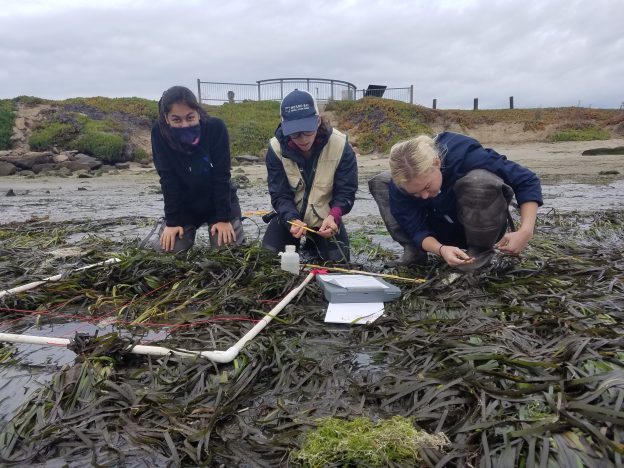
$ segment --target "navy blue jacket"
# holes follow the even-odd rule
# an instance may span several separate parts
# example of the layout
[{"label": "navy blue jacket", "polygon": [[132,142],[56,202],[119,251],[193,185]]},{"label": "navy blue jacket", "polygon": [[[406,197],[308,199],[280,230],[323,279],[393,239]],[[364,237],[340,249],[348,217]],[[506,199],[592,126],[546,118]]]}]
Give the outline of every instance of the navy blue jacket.
[{"label": "navy blue jacket", "polygon": [[241,215],[235,188],[231,186],[230,167],[230,154],[228,134],[225,124],[219,119],[210,117],[201,121],[200,143],[187,152],[173,150],[162,135],[157,122],[152,129],[152,147],[154,163],[159,175],[164,201],[166,226],[179,226],[209,224],[231,220]]},{"label": "navy blue jacket", "polygon": [[[268,186],[272,205],[283,223],[293,219],[303,219],[298,211],[294,200],[294,193],[288,181],[283,164],[269,145],[265,160],[268,176]],[[333,197],[329,204],[331,208],[337,207],[341,209],[343,216],[349,213],[353,206],[358,185],[357,162],[355,155],[351,147],[347,142],[334,176]],[[313,146],[313,154],[307,161],[298,150],[289,148],[288,143],[289,139],[283,135],[280,124],[274,134],[280,143],[283,157],[290,159],[296,162],[305,180],[309,180],[313,168],[313,164],[328,141],[333,128],[326,126],[326,137],[318,136]]]},{"label": "navy blue jacket", "polygon": [[477,140],[457,133],[443,132],[438,135],[435,140],[442,156],[442,180],[441,193],[434,198],[422,199],[403,194],[392,181],[389,188],[391,212],[401,227],[409,236],[416,247],[421,248],[423,240],[431,235],[444,244],[461,246],[465,243],[464,230],[458,220],[457,211],[457,203],[454,191],[454,184],[470,171],[476,169],[485,169],[497,175],[512,188],[519,205],[529,201],[537,202],[540,207],[543,203],[540,182],[536,174],[493,150],[482,146]]}]

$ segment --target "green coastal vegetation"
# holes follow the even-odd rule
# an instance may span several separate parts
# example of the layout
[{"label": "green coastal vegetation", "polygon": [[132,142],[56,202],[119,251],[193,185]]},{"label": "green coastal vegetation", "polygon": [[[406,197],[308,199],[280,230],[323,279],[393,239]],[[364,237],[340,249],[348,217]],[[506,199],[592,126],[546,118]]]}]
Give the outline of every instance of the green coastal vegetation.
[{"label": "green coastal vegetation", "polygon": [[222,119],[228,128],[232,155],[250,154],[255,155],[263,154],[266,149],[268,141],[273,135],[279,123],[279,101],[246,101],[241,103],[231,104],[227,103],[221,106],[205,106],[209,115]]},{"label": "green coastal vegetation", "polygon": [[29,139],[29,146],[36,151],[44,151],[56,147],[71,149],[95,156],[105,162],[112,163],[124,160],[124,149],[126,141],[123,134],[124,129],[122,124],[112,119],[96,120],[80,115],[63,116],[63,120],[51,119],[32,133]]},{"label": "green coastal vegetation", "polygon": [[[324,113],[335,127],[347,133],[360,154],[375,152],[386,153],[394,143],[419,133],[432,134],[443,129],[467,133],[481,126],[512,125],[516,131],[533,132],[537,140],[554,141],[603,140],[624,135],[624,113],[617,110],[577,108],[466,110],[434,110],[422,106],[373,97],[368,97],[357,101],[333,101],[326,103]],[[150,148],[145,146],[146,137],[141,144],[131,137],[140,133],[148,136],[152,124],[158,117],[158,106],[156,101],[136,97],[124,98],[74,98],[56,101],[27,96],[21,96],[13,99],[0,101],[0,150],[10,148],[12,131],[18,107],[46,106],[45,116],[37,121],[28,136],[28,142],[33,150],[41,151],[50,149],[75,150],[94,156],[108,163],[123,161],[148,159]],[[204,106],[209,114],[224,120],[229,129],[232,155],[262,155],[279,122],[279,103],[275,101],[246,101],[240,103]]]},{"label": "green coastal vegetation", "polygon": [[12,101],[4,99],[6,100],[0,100],[0,150],[6,149],[10,147],[10,140],[15,119],[14,105]]},{"label": "green coastal vegetation", "polygon": [[575,129],[570,129],[555,133],[552,137],[552,141],[578,141],[601,140],[605,140],[610,138],[609,132],[599,128],[590,126],[590,127]]},{"label": "green coastal vegetation", "polygon": [[339,123],[338,128],[348,132],[353,131],[358,135],[357,140],[360,151],[367,153],[375,151],[386,152],[395,143],[421,133],[430,134],[434,133],[430,126],[435,120],[436,116],[434,111],[420,106],[416,106],[397,101],[386,100],[378,98],[368,98],[356,101],[340,101],[329,103],[324,110],[335,112]]}]

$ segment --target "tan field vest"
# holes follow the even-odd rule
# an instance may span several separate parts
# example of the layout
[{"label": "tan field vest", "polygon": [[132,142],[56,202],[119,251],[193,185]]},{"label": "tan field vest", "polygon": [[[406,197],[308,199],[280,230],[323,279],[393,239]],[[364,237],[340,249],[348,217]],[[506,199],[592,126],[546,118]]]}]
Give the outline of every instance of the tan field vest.
[{"label": "tan field vest", "polygon": [[[330,209],[329,204],[333,196],[334,177],[348,139],[343,133],[333,129],[328,141],[320,153],[312,187],[310,191],[306,210],[303,221],[309,226],[317,228],[321,226],[322,222],[329,214]],[[294,193],[295,203],[298,211],[301,212],[305,189],[305,182],[299,170],[297,163],[288,158],[283,157],[280,144],[274,136],[270,141],[272,149],[283,164],[290,186]]]}]

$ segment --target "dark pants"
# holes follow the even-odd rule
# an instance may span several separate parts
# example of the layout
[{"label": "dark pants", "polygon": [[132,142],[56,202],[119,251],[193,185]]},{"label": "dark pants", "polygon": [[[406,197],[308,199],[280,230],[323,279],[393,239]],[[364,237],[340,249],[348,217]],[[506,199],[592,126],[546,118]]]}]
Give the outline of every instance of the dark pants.
[{"label": "dark pants", "polygon": [[427,260],[427,254],[413,244],[408,234],[404,231],[391,213],[389,195],[389,184],[391,180],[390,171],[385,171],[375,176],[368,181],[369,190],[377,205],[383,221],[390,236],[404,248],[404,252],[399,260],[387,262],[388,266],[420,264],[424,264]]},{"label": "dark pants", "polygon": [[[183,226],[184,234],[182,238],[176,238],[173,250],[168,252],[176,253],[188,251],[194,244],[198,226],[192,225]],[[241,219],[240,218],[236,218],[230,221],[234,229],[236,238],[235,245],[240,246],[245,240]],[[163,219],[156,238],[152,240],[150,244],[153,249],[159,252],[167,252],[160,247],[160,238],[166,226]],[[214,234],[209,233],[210,247],[214,249],[224,247],[218,245],[218,234],[212,235]]]},{"label": "dark pants", "polygon": [[390,171],[385,171],[368,180],[369,190],[378,206],[382,219],[391,237],[400,244],[405,247],[412,246],[410,236],[404,231],[391,213],[389,195],[389,184],[391,181]]},{"label": "dark pants", "polygon": [[306,231],[304,244],[301,246],[301,239],[294,238],[290,233],[290,224],[284,225],[276,215],[268,225],[262,241],[262,246],[267,249],[277,253],[284,251],[286,245],[295,245],[297,249],[308,254],[313,258],[317,258],[324,261],[345,262],[350,262],[350,254],[349,241],[346,229],[341,220],[339,227],[339,232],[335,236],[328,238],[324,238],[318,235]]}]

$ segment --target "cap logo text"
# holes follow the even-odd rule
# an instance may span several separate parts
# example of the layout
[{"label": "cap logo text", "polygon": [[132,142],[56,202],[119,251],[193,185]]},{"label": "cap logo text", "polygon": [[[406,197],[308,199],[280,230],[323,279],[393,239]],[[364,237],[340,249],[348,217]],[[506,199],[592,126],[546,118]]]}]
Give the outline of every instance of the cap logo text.
[{"label": "cap logo text", "polygon": [[306,103],[307,104],[300,104],[284,107],[283,112],[284,114],[288,113],[300,111],[304,110],[308,110],[310,109],[310,105]]}]

